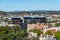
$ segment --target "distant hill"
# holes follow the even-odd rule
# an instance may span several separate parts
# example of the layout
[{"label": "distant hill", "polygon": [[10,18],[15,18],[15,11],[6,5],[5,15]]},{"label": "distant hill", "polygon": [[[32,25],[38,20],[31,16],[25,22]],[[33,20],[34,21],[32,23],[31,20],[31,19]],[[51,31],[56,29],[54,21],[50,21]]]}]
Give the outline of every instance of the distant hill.
[{"label": "distant hill", "polygon": [[30,13],[35,14],[49,14],[47,15],[55,14],[60,15],[60,11],[48,11],[42,10],[44,11],[14,11],[10,12],[0,11],[0,14],[4,14],[4,15],[8,13],[9,15],[9,13],[14,14],[32,14]]}]

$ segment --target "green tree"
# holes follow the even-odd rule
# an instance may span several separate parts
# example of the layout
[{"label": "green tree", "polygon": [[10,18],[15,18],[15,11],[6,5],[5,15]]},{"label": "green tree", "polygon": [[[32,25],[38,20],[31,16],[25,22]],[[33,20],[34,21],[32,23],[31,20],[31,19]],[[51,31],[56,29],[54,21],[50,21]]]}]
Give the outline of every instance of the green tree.
[{"label": "green tree", "polygon": [[56,40],[60,40],[60,31],[57,31],[55,34]]},{"label": "green tree", "polygon": [[13,30],[9,30],[9,27],[7,26],[3,27],[2,25],[0,28],[0,40],[23,40],[21,39],[25,36],[25,32],[26,34],[27,32],[23,30],[19,30],[19,27],[17,26],[15,26]]},{"label": "green tree", "polygon": [[45,34],[52,35],[54,34],[49,30],[48,29],[45,33]]},{"label": "green tree", "polygon": [[60,23],[56,23],[55,26],[55,27],[59,27],[60,25]]},{"label": "green tree", "polygon": [[15,31],[19,31],[20,29],[18,25],[16,24],[14,27],[14,29]]},{"label": "green tree", "polygon": [[33,29],[28,32],[38,33],[37,34],[37,36],[40,36],[43,32],[39,29]]}]

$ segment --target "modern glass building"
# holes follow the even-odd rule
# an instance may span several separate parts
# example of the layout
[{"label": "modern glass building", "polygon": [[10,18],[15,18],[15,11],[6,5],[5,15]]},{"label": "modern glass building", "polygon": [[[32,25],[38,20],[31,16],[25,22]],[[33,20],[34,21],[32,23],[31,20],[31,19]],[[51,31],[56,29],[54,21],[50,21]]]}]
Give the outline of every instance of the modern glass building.
[{"label": "modern glass building", "polygon": [[42,23],[46,23],[47,22],[47,18],[45,17],[23,17],[24,19],[24,23],[28,24],[37,23],[37,22]]}]

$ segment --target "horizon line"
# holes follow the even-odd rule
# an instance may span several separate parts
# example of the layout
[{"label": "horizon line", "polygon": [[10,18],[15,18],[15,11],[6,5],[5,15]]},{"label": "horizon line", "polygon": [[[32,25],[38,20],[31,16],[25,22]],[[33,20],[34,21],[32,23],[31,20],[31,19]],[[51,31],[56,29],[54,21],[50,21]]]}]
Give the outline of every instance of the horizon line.
[{"label": "horizon line", "polygon": [[60,10],[13,10],[9,11],[1,10],[0,11],[9,12],[20,11],[60,11]]}]

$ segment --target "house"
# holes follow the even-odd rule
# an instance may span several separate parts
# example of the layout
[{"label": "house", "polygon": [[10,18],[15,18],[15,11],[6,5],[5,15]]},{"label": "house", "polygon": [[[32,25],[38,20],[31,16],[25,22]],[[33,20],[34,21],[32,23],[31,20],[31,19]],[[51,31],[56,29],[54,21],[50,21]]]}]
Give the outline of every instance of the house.
[{"label": "house", "polygon": [[27,31],[28,31],[35,28],[38,29],[43,30],[45,26],[41,24],[28,24],[27,27]]},{"label": "house", "polygon": [[37,37],[37,33],[30,32],[28,35],[28,39],[36,38]]},{"label": "house", "polygon": [[13,24],[18,24],[24,21],[20,18],[11,18],[11,19],[13,22]]},{"label": "house", "polygon": [[57,39],[53,37],[55,36],[49,35],[45,35],[47,34],[42,35],[41,33],[41,37],[40,35],[39,40],[55,40]]}]

